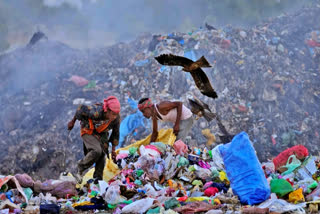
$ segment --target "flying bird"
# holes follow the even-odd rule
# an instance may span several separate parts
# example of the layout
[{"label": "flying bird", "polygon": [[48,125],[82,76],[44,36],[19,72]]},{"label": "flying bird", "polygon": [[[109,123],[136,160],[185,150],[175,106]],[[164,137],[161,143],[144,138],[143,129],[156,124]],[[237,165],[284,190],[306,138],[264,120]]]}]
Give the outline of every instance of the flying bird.
[{"label": "flying bird", "polygon": [[209,30],[218,30],[216,28],[206,23],[205,22],[205,27]]},{"label": "flying bird", "polygon": [[196,85],[202,94],[203,94],[214,99],[218,97],[216,93],[212,87],[210,82],[204,71],[200,68],[203,67],[211,67],[207,60],[206,60],[204,56],[203,56],[195,62],[185,57],[173,55],[171,54],[163,54],[155,58],[159,63],[163,65],[176,66],[181,66],[183,67],[182,71],[190,72],[194,80]]},{"label": "flying bird", "polygon": [[217,116],[215,114],[211,112],[208,105],[200,100],[194,96],[194,100],[190,99],[188,99],[191,107],[191,112],[199,117],[203,117],[202,116],[209,122]]},{"label": "flying bird", "polygon": [[28,44],[28,46],[31,46],[35,44],[42,39],[48,39],[48,38],[43,32],[39,31],[35,33],[34,33]]}]

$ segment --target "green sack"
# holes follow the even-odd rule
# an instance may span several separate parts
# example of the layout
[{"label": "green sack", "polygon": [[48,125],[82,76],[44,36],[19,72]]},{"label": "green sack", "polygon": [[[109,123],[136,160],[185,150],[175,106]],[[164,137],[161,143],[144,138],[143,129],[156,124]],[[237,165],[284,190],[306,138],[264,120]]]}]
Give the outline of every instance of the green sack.
[{"label": "green sack", "polygon": [[276,193],[278,197],[282,197],[291,192],[294,190],[290,183],[284,179],[272,179],[270,183],[271,191],[272,193]]}]

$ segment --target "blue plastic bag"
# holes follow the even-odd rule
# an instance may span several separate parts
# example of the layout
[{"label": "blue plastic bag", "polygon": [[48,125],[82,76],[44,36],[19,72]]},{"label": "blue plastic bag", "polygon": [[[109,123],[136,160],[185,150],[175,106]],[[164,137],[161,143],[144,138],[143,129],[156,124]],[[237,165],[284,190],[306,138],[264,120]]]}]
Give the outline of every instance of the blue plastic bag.
[{"label": "blue plastic bag", "polygon": [[269,198],[270,194],[270,188],[268,183],[266,179],[260,163],[255,153],[255,151],[250,141],[248,136],[246,132],[242,132],[233,138],[232,142],[219,147],[221,155],[222,155],[228,178],[230,182],[230,185],[233,191],[239,198],[242,204],[247,204],[252,205],[257,204],[263,202]]}]

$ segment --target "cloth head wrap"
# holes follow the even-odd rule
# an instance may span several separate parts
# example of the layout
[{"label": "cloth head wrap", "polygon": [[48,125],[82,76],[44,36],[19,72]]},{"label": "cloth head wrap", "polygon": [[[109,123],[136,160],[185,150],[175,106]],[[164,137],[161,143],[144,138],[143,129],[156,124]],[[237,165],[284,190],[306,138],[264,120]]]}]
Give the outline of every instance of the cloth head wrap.
[{"label": "cloth head wrap", "polygon": [[111,111],[112,111],[116,113],[119,113],[120,111],[120,103],[118,99],[114,96],[110,96],[106,99],[104,99],[104,103],[103,106],[104,112],[107,112],[108,107]]},{"label": "cloth head wrap", "polygon": [[140,111],[148,107],[154,106],[153,105],[153,104],[150,98],[146,100],[142,103],[137,105],[139,106],[138,107]]}]

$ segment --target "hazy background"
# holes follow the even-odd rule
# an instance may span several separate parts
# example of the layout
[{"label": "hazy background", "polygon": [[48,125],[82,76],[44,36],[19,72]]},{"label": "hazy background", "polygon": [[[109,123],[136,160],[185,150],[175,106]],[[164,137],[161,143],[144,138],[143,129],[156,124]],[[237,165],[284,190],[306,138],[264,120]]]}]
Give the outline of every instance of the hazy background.
[{"label": "hazy background", "polygon": [[300,8],[305,5],[309,5],[316,0],[160,0],[51,0],[0,0],[0,51],[8,50],[27,43],[34,32],[39,29],[47,34],[50,39],[59,40],[73,47],[82,48],[99,47],[112,44],[121,41],[128,41],[145,32],[158,33],[164,34],[172,31],[187,32],[200,27],[206,22],[214,26],[218,26],[230,24],[241,26],[251,26],[255,24],[260,23],[268,17],[274,16]]}]

